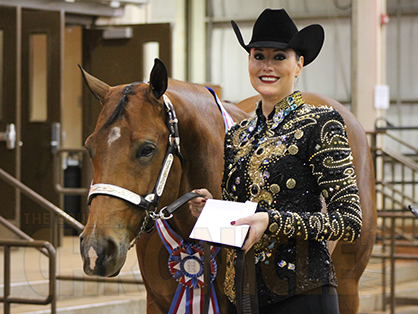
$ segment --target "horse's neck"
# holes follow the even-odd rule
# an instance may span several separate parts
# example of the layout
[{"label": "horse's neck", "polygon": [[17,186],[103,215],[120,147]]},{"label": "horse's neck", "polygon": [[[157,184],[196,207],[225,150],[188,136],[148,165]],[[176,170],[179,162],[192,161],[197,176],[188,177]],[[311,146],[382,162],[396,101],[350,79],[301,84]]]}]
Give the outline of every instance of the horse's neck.
[{"label": "horse's neck", "polygon": [[[206,188],[210,191],[215,198],[219,199],[221,195],[221,184],[223,165],[223,155],[224,125],[219,110],[216,105],[213,97],[203,88],[183,101],[182,106],[177,105],[176,110],[179,123],[181,143],[181,151],[184,157],[184,161],[182,168],[181,180],[178,197],[195,189]],[[196,220],[191,214],[187,205],[181,208],[176,213],[172,223],[170,223],[175,231],[187,237],[193,227]]]},{"label": "horse's neck", "polygon": [[182,173],[181,192],[190,192],[191,189],[206,188],[213,194],[215,198],[220,198],[220,188],[224,161],[223,158],[223,146],[225,134],[224,122],[220,110],[217,105],[215,99],[208,91],[205,87],[178,81],[174,89],[176,94],[182,100],[175,104],[178,119],[181,142],[181,149],[184,156],[184,162]]}]

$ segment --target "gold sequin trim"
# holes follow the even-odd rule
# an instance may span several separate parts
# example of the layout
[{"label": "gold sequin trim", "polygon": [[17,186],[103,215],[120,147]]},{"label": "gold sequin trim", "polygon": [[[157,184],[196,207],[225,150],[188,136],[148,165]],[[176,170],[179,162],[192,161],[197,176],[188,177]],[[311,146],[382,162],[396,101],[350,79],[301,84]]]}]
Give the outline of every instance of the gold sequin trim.
[{"label": "gold sequin trim", "polygon": [[302,138],[304,134],[305,133],[301,130],[299,129],[295,131],[295,138],[298,139]]},{"label": "gold sequin trim", "polygon": [[299,150],[297,146],[293,144],[294,145],[290,145],[288,149],[288,150],[291,155],[295,155],[297,154]]},{"label": "gold sequin trim", "polygon": [[274,194],[276,194],[280,192],[280,186],[277,184],[272,184],[270,187],[270,191]]},{"label": "gold sequin trim", "polygon": [[236,251],[231,249],[227,249],[226,266],[226,270],[224,284],[224,289],[225,293],[231,302],[235,304],[236,303],[235,280],[235,269],[234,262],[236,255]]},{"label": "gold sequin trim", "polygon": [[277,146],[275,150],[277,155],[280,156],[282,156],[284,153],[286,146],[283,144],[281,144]]},{"label": "gold sequin trim", "polygon": [[278,224],[275,222],[271,224],[269,228],[269,231],[272,233],[278,232],[277,231],[279,228]]},{"label": "gold sequin trim", "polygon": [[270,205],[273,203],[273,197],[271,193],[269,191],[265,190],[261,190],[259,194],[258,192],[258,196],[254,196],[250,197],[250,201],[258,203],[262,201],[263,201]]},{"label": "gold sequin trim", "polygon": [[249,187],[251,195],[254,197],[258,197],[260,195],[261,189],[259,185],[258,184],[254,184]]},{"label": "gold sequin trim", "polygon": [[296,184],[296,180],[292,178],[288,179],[286,183],[286,187],[289,189],[291,189],[295,188]]}]

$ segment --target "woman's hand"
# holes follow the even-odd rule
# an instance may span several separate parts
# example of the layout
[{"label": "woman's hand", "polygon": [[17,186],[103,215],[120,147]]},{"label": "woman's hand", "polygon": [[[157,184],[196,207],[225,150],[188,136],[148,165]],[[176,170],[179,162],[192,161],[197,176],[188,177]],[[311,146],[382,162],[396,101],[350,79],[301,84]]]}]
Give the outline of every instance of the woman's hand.
[{"label": "woman's hand", "polygon": [[202,188],[204,189],[198,189],[191,191],[193,192],[201,195],[205,197],[199,197],[192,200],[188,202],[189,204],[189,208],[191,212],[191,214],[197,218],[200,214],[204,207],[207,200],[208,199],[212,199],[213,197],[211,193],[206,189]]},{"label": "woman's hand", "polygon": [[266,230],[268,226],[269,220],[269,216],[267,212],[259,212],[250,216],[236,220],[235,222],[231,222],[231,224],[236,226],[241,225],[249,225],[250,227],[247,239],[246,240],[242,249],[247,252],[254,244],[260,240]]}]

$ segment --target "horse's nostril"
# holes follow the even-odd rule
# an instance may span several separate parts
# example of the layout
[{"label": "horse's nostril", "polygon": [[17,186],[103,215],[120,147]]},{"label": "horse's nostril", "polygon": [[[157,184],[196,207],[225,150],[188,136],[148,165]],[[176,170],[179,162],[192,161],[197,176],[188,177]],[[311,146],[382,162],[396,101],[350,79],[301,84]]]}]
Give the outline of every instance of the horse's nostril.
[{"label": "horse's nostril", "polygon": [[83,258],[83,244],[85,237],[83,232],[79,237],[80,239],[80,244],[79,249],[80,247],[80,252]]},{"label": "horse's nostril", "polygon": [[107,240],[105,254],[105,261],[107,261],[110,259],[114,259],[118,254],[118,245],[114,239],[112,238],[108,238]]}]

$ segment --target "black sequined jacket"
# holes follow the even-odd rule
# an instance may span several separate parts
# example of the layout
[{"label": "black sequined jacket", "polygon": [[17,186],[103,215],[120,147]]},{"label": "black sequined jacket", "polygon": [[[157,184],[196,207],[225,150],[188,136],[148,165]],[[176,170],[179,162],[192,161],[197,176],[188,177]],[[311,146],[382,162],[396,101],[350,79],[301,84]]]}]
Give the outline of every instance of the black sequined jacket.
[{"label": "black sequined jacket", "polygon": [[[255,116],[233,126],[225,137],[225,166],[222,187],[224,200],[244,202],[248,200],[258,203],[258,210],[269,212],[269,225],[263,237],[255,246],[255,255],[259,304],[276,303],[288,297],[328,284],[336,286],[337,282],[333,264],[327,246],[327,240],[355,241],[360,234],[362,222],[361,211],[352,157],[343,119],[337,111],[327,106],[317,107],[305,104],[299,91],[280,101],[267,119],[262,113],[261,102],[257,107]],[[226,293],[232,302],[235,302],[234,271],[235,250],[229,250],[227,256],[227,273],[224,285]],[[326,206],[326,211],[321,212],[324,202]]]}]

